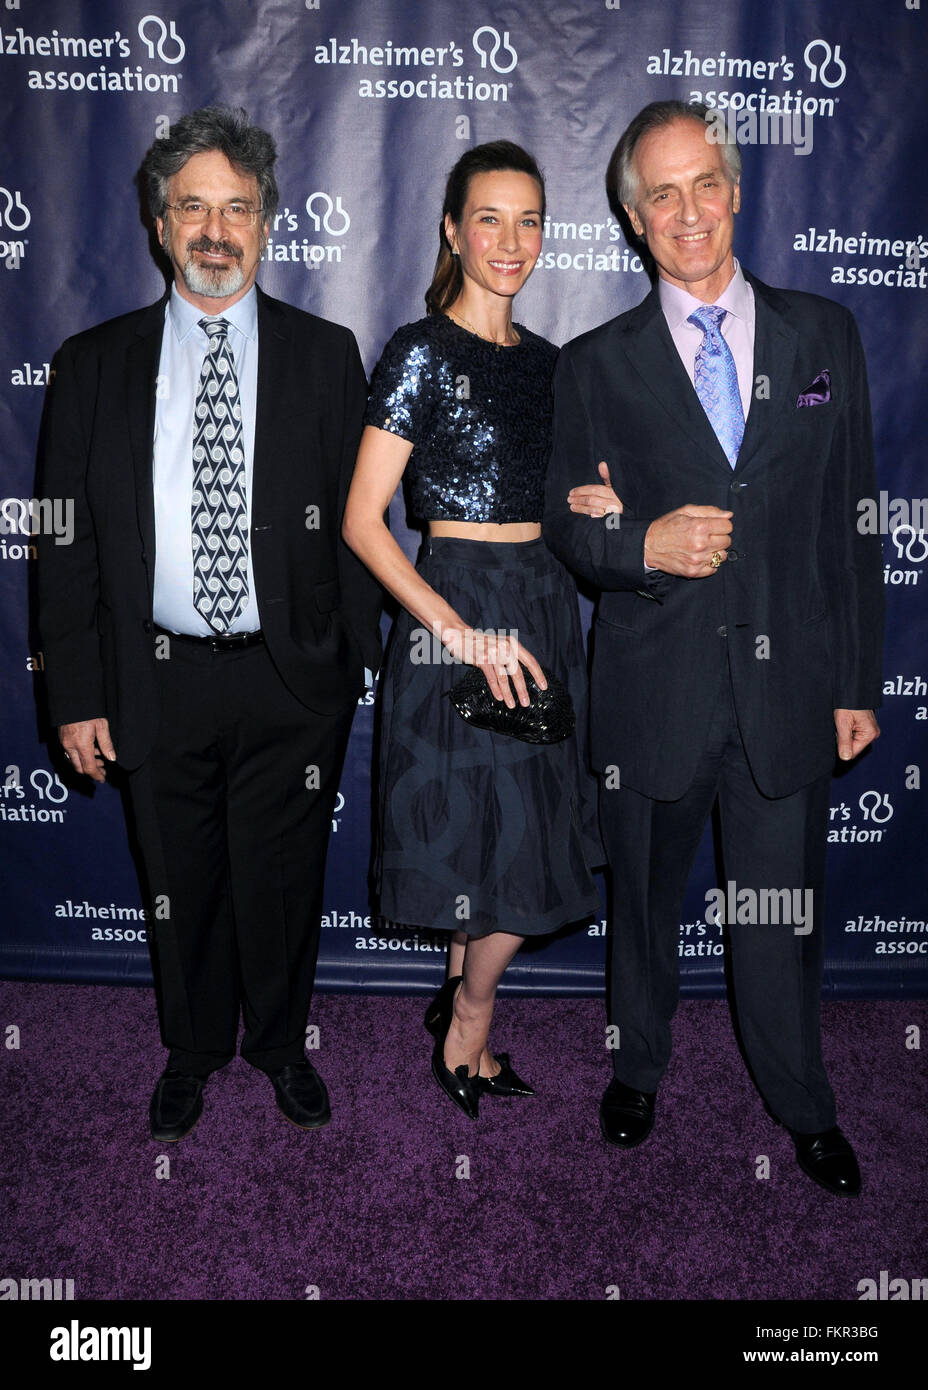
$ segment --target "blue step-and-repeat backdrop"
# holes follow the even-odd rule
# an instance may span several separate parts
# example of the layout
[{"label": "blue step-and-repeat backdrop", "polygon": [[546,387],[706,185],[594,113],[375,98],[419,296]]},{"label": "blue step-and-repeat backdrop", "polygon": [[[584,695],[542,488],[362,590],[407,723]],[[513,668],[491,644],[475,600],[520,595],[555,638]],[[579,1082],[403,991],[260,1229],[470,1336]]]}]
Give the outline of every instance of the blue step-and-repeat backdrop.
[{"label": "blue step-and-repeat backdrop", "polygon": [[[743,203],[735,253],[766,282],[835,297],[858,316],[871,373],[879,478],[879,495],[862,504],[861,523],[881,530],[888,610],[882,737],[871,752],[834,781],[831,814],[826,991],[840,996],[924,993],[928,984],[927,817],[922,792],[928,722],[928,507],[924,446],[926,322],[926,89],[928,4],[902,0],[333,0],[0,0],[0,467],[0,717],[1,973],[15,978],[147,982],[146,920],[117,786],[89,790],[68,777],[48,738],[43,712],[43,659],[31,612],[35,542],[31,534],[36,440],[50,360],[66,335],[160,297],[164,284],[142,218],[134,180],[145,148],[183,112],[215,100],[240,104],[278,139],[281,203],[260,278],[268,292],[352,328],[369,371],[396,326],[420,317],[433,262],[445,174],[468,144],[510,137],[534,151],[546,172],[550,210],[542,259],[518,303],[518,318],[559,344],[637,303],[649,288],[643,268],[610,212],[603,179],[609,153],[628,120],[645,102],[670,96],[703,101],[723,114],[744,144]],[[445,938],[395,928],[372,915],[367,888],[374,697],[360,703],[333,823],[318,981],[321,989],[400,990],[430,987],[441,976]],[[605,928],[602,920],[525,949],[507,973],[506,987],[580,994],[602,989]],[[724,944],[704,905],[716,871],[706,836],[681,921],[680,954],[685,993],[714,994],[722,990]],[[395,502],[392,525],[413,555],[418,541]]]}]

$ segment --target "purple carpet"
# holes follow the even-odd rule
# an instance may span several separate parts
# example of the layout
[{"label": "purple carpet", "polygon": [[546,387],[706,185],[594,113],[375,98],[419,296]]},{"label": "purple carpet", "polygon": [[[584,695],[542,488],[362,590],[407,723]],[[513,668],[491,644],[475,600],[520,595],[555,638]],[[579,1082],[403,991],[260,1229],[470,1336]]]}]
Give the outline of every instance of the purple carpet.
[{"label": "purple carpet", "polygon": [[[628,1153],[607,1148],[599,1134],[596,1108],[610,1073],[601,1001],[502,998],[491,1040],[539,1090],[535,1099],[483,1100],[478,1124],[461,1116],[431,1080],[423,997],[316,996],[312,1021],[321,1027],[321,1050],[311,1055],[330,1088],[333,1123],[311,1134],[296,1130],[278,1113],[269,1081],[238,1059],[210,1080],[198,1128],[178,1145],[158,1145],[147,1135],[147,1102],[163,1062],[151,989],[8,983],[0,985],[0,1037],[17,1024],[21,1046],[2,1049],[2,1220],[0,1278],[73,1279],[75,1299],[243,1300],[336,1299],[607,1299],[816,1299],[857,1300],[859,1280],[927,1275],[924,1163],[928,1137],[924,1081],[928,1010],[925,1002],[829,1003],[823,1009],[825,1058],[839,1101],[839,1121],[858,1151],[866,1189],[859,1200],[832,1198],[797,1170],[789,1137],[767,1116],[740,1059],[724,1002],[684,1001],[674,1024],[674,1058],[660,1093],[655,1134],[642,1148]],[[906,1028],[919,1024],[925,1049],[906,1048]],[[156,1175],[166,1153],[171,1176]],[[766,1155],[770,1177],[757,1177]]]}]

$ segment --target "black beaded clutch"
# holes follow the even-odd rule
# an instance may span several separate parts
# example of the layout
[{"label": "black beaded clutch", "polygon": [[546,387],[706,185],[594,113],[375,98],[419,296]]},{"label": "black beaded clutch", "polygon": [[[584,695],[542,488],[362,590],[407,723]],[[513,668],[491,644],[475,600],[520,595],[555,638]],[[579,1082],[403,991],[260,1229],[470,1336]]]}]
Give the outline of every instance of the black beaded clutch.
[{"label": "black beaded clutch", "polygon": [[547,689],[540,689],[528,671],[523,668],[530,704],[524,707],[518,702],[513,709],[495,699],[480,668],[471,666],[462,678],[447,693],[460,717],[475,727],[535,744],[552,744],[563,740],[574,730],[576,718],[569,691],[563,683],[546,670]]}]

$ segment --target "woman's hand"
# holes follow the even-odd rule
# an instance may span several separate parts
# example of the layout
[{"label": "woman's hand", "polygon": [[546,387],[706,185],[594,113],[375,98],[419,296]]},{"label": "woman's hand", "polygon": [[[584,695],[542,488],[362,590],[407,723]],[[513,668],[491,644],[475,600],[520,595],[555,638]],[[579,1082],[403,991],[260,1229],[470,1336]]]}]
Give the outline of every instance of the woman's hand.
[{"label": "woman's hand", "polygon": [[624,509],[621,501],[611,486],[608,465],[603,460],[597,467],[605,485],[592,484],[572,489],[568,494],[568,502],[572,511],[595,517],[601,517],[607,513],[621,513]]},{"label": "woman's hand", "polygon": [[479,629],[467,628],[463,630],[448,630],[442,633],[441,641],[457,659],[481,669],[495,699],[504,701],[509,708],[515,708],[516,697],[521,705],[528,707],[530,700],[521,666],[525,666],[541,690],[548,686],[539,663],[527,648],[519,642],[515,632],[506,633],[484,632]]}]

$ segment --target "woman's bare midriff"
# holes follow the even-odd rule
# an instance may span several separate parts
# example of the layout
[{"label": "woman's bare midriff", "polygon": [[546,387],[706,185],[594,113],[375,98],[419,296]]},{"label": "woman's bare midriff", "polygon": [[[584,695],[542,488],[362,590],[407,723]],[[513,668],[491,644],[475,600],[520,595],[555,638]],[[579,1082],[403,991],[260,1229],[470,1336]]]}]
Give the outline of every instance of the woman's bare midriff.
[{"label": "woman's bare midriff", "polygon": [[541,523],[529,522],[499,524],[495,523],[480,523],[440,520],[433,520],[428,523],[430,535],[434,537],[443,536],[462,538],[481,541],[510,542],[523,542],[535,540],[541,537],[542,531]]}]

